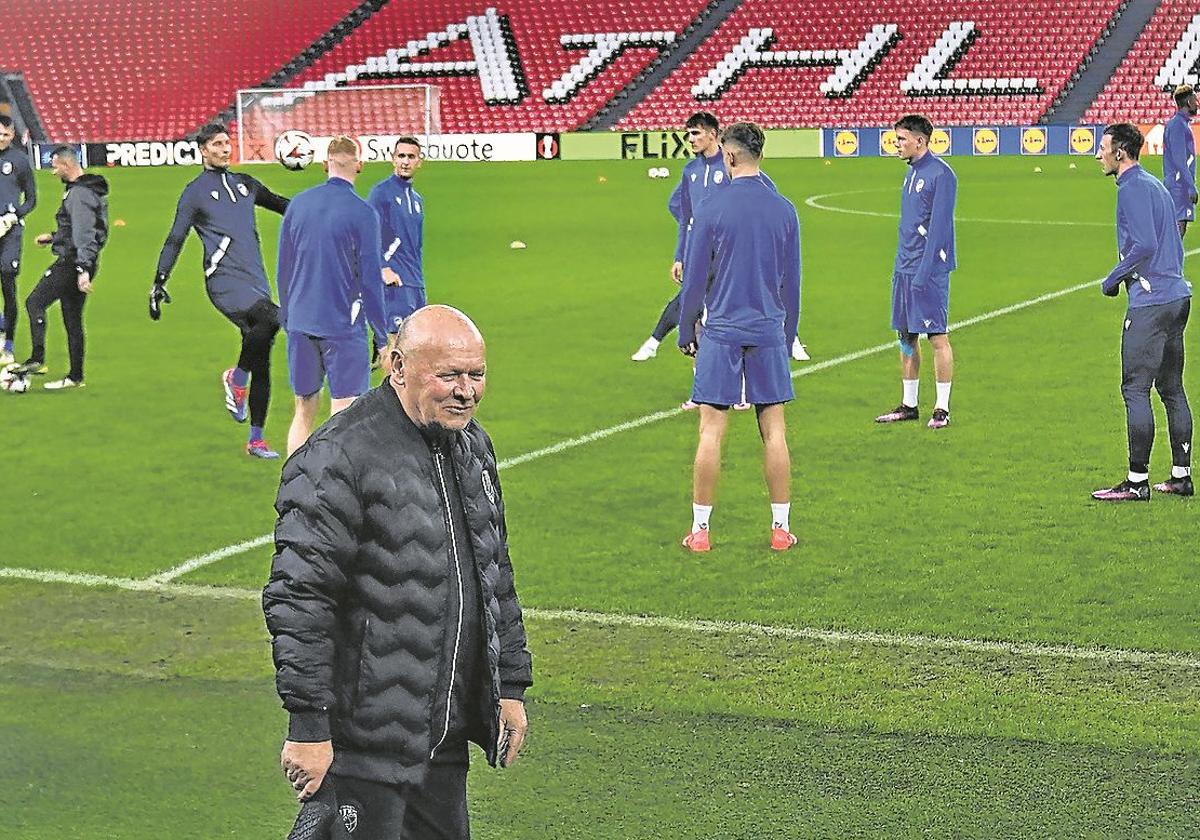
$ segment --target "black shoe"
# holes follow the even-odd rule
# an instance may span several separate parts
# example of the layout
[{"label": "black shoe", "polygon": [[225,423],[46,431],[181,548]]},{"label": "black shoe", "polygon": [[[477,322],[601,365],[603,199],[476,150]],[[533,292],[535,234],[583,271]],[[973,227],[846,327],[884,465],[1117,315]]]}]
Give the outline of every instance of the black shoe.
[{"label": "black shoe", "polygon": [[890,423],[906,421],[914,421],[919,419],[919,411],[917,407],[913,406],[912,407],[901,404],[891,411],[875,418],[875,423]]},{"label": "black shoe", "polygon": [[1129,501],[1150,501],[1150,487],[1148,481],[1136,482],[1125,480],[1110,488],[1102,489],[1092,492],[1092,498],[1097,500],[1118,502]]},{"label": "black shoe", "polygon": [[1172,478],[1167,481],[1154,485],[1155,490],[1162,493],[1186,496],[1194,496],[1194,489],[1192,479],[1190,475],[1179,478]]}]

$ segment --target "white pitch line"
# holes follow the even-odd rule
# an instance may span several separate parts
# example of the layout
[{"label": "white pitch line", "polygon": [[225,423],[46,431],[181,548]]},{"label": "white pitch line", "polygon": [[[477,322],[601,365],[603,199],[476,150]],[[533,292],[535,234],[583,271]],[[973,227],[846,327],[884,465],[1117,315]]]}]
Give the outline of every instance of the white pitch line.
[{"label": "white pitch line", "polygon": [[[623,627],[671,630],[705,636],[731,635],[742,636],[760,636],[837,645],[863,645],[920,650],[941,650],[1032,658],[1066,659],[1109,663],[1154,664],[1200,670],[1200,659],[1181,653],[1127,649],[904,634],[893,634],[874,631],[850,631],[769,625],[747,622],[683,619],[658,616],[584,611],[528,608],[524,610],[526,616],[535,621],[566,621],[605,627]],[[239,600],[256,602],[261,598],[258,590],[235,587],[193,585],[166,582],[17,568],[0,568],[0,579],[21,579],[44,583],[61,583],[96,588],[115,588],[124,590],[219,600]]]},{"label": "white pitch line", "polygon": [[[684,413],[681,408],[676,407],[647,414],[643,416],[498,462],[498,469],[504,469],[610,437],[616,434],[649,425]],[[177,566],[152,577],[148,580],[164,582],[172,580],[217,561],[269,543],[274,537],[268,534],[192,558]],[[1018,311],[1092,287],[1103,278],[1097,278],[949,324],[951,330],[967,327]],[[801,367],[791,373],[792,378],[799,378],[892,349],[896,346],[895,342],[889,341]],[[1185,257],[1200,253],[1200,247],[1185,252]]]},{"label": "white pitch line", "polygon": [[273,542],[273,534],[267,534],[194,557],[172,568],[147,579],[148,582],[157,583],[169,582],[190,572],[218,561]]},{"label": "white pitch line", "polygon": [[[835,207],[820,203],[822,199],[859,194],[891,191],[891,187],[886,189],[869,189],[829,193],[810,196],[805,200],[805,204],[810,207],[827,211],[846,214],[880,218],[899,219],[899,213],[872,211]],[[1061,226],[1084,226],[1113,227],[1113,222],[1054,220],[1008,219],[963,217],[955,216],[955,222],[998,224],[1007,224]]]}]

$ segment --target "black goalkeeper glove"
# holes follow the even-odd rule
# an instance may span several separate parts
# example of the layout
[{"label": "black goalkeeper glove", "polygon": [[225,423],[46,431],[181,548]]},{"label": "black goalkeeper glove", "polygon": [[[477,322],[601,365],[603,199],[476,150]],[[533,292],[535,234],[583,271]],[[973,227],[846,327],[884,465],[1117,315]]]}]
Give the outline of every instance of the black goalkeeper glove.
[{"label": "black goalkeeper glove", "polygon": [[149,315],[152,320],[157,321],[161,318],[162,312],[161,305],[171,303],[171,298],[165,287],[166,277],[160,275],[156,277],[149,294]]}]

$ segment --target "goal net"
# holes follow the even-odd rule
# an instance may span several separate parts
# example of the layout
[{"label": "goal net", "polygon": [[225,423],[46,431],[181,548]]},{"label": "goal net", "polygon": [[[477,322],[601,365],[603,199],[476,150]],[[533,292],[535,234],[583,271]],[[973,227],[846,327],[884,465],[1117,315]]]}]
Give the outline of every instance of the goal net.
[{"label": "goal net", "polygon": [[241,162],[274,162],[274,141],[284,130],[302,130],[314,138],[318,159],[323,158],[327,138],[342,134],[360,138],[366,136],[394,137],[404,135],[423,137],[441,133],[439,88],[431,85],[383,85],[345,87],[281,89],[244,89],[237,92],[238,149]]}]

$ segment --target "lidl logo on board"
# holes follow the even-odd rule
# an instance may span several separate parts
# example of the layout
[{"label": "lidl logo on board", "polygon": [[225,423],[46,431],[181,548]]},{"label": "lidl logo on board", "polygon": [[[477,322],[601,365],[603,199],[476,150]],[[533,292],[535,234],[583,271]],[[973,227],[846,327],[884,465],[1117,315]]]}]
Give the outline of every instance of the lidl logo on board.
[{"label": "lidl logo on board", "polygon": [[848,156],[857,156],[859,151],[859,140],[857,130],[847,130],[843,129],[835,132],[833,144],[835,156],[843,157]]},{"label": "lidl logo on board", "polygon": [[898,138],[895,129],[888,129],[881,132],[880,137],[880,156],[899,156]]},{"label": "lidl logo on board", "polygon": [[1021,148],[1022,154],[1033,155],[1042,155],[1046,154],[1047,148],[1047,138],[1046,129],[1039,127],[1029,127],[1022,129],[1021,137]]},{"label": "lidl logo on board", "polygon": [[994,128],[975,128],[973,134],[973,153],[976,155],[997,155],[999,150],[999,138],[998,131]]},{"label": "lidl logo on board", "polygon": [[1076,127],[1071,130],[1070,137],[1070,151],[1072,154],[1091,155],[1095,153],[1096,137],[1095,129],[1091,127]]},{"label": "lidl logo on board", "polygon": [[952,149],[951,138],[950,133],[944,129],[934,129],[929,141],[929,150],[938,155],[943,155],[950,154]]}]

